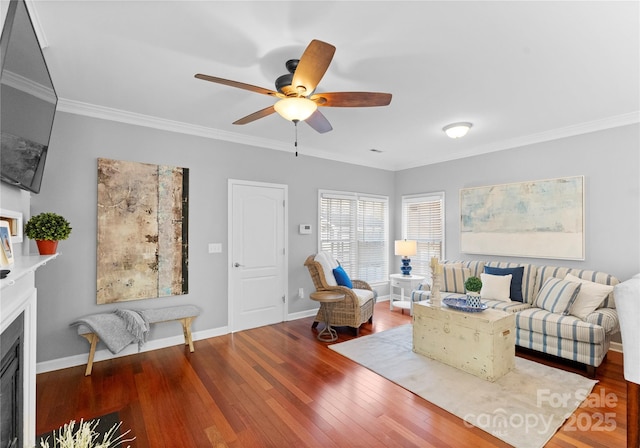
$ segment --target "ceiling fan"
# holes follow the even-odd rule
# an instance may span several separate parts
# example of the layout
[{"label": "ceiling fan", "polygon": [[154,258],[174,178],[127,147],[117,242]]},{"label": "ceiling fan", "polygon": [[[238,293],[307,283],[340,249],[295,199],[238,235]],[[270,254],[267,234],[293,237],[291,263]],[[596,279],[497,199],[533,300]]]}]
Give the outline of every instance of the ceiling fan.
[{"label": "ceiling fan", "polygon": [[315,93],[316,88],[330,64],[336,49],[333,45],[317,40],[312,40],[299,60],[293,59],[286,62],[286,66],[289,73],[278,78],[275,83],[277,91],[272,90],[240,82],[202,74],[195,74],[196,78],[279,98],[275,104],[246,116],[232,123],[240,126],[249,123],[277,112],[284,118],[294,122],[304,121],[319,133],[324,133],[332,130],[332,126],[326,118],[317,108],[322,107],[364,107],[385,106],[389,104],[393,95],[388,93],[368,92],[349,92]]}]

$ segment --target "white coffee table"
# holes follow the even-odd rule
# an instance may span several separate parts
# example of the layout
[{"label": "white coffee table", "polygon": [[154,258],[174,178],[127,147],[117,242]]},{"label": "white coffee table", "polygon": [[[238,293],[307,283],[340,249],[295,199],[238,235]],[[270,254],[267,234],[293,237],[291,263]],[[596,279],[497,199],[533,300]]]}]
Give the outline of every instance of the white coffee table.
[{"label": "white coffee table", "polygon": [[420,302],[413,305],[413,351],[492,382],[496,380],[515,368],[515,314],[489,308],[481,312],[468,312],[455,310],[443,305],[434,305],[427,302]]}]

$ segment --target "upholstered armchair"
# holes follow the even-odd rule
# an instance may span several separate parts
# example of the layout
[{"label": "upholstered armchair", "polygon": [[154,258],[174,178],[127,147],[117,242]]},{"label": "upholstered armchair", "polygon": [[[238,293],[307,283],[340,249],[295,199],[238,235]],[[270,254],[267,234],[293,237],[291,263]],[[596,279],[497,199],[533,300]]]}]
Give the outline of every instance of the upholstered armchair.
[{"label": "upholstered armchair", "polygon": [[[310,255],[306,260],[304,264],[308,269],[312,278],[316,291],[326,291],[343,293],[346,299],[336,304],[332,312],[331,325],[336,327],[347,326],[354,329],[357,337],[359,333],[359,327],[365,322],[372,323],[375,300],[375,293],[369,284],[364,281],[351,279],[352,287],[338,285],[333,273],[338,264],[327,252],[319,252],[318,254]],[[311,328],[316,328],[319,322],[325,322],[323,314],[320,309]]]},{"label": "upholstered armchair", "polygon": [[614,291],[615,302],[619,317],[624,359],[624,376],[627,383],[627,448],[638,448],[640,441],[640,329],[637,322],[640,317],[640,273],[632,278],[615,286]]}]

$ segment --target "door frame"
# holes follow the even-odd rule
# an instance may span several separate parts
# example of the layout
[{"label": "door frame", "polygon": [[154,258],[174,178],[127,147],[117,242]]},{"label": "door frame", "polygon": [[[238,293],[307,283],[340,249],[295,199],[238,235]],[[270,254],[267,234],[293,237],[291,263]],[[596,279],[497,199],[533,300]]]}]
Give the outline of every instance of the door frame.
[{"label": "door frame", "polygon": [[228,224],[227,249],[228,258],[227,262],[228,270],[227,280],[228,302],[228,328],[230,333],[235,332],[234,325],[233,310],[233,283],[232,279],[233,265],[233,237],[232,233],[233,225],[233,186],[240,185],[252,187],[273,188],[277,188],[283,190],[284,196],[284,204],[283,208],[284,218],[283,226],[284,240],[283,272],[282,273],[284,286],[284,301],[282,321],[287,321],[289,300],[288,271],[288,256],[289,252],[288,243],[288,185],[236,179],[228,178]]}]

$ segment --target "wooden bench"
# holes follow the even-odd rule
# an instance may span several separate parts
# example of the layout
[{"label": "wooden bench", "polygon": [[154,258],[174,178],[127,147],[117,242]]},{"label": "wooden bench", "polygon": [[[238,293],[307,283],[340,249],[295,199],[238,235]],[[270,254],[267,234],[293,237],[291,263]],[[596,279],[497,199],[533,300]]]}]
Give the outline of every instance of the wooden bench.
[{"label": "wooden bench", "polygon": [[[191,324],[196,317],[200,314],[200,309],[193,305],[167,307],[155,309],[139,310],[149,324],[174,321],[178,321],[182,324],[185,344],[189,346],[190,352],[194,352],[194,348],[191,330]],[[97,334],[92,332],[90,328],[84,325],[78,325],[78,334],[86,339],[90,344],[90,349],[87,366],[86,365],[85,376],[91,375],[96,348],[99,338]]]}]

